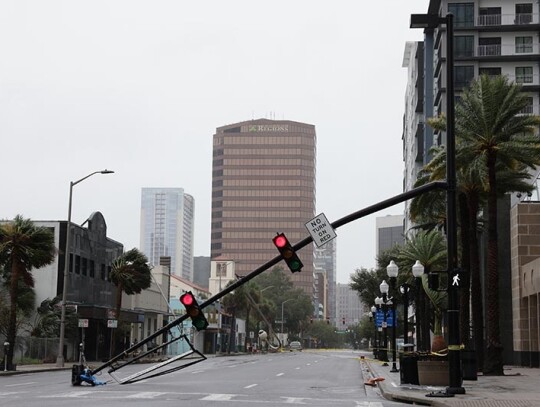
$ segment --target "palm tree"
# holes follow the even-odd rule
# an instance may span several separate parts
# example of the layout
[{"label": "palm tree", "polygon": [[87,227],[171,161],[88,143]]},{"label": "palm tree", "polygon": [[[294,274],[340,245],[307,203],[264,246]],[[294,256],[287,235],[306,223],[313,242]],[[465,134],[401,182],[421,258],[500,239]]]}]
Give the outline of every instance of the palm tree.
[{"label": "palm tree", "polygon": [[419,326],[420,330],[419,341],[420,339],[420,347],[426,349],[429,343],[428,313],[429,307],[425,300],[427,295],[431,301],[436,313],[433,325],[435,335],[441,335],[440,329],[440,316],[437,312],[441,310],[444,305],[443,300],[440,296],[431,295],[427,290],[427,276],[430,272],[434,272],[445,268],[447,255],[446,244],[443,234],[437,230],[420,231],[411,238],[407,238],[406,242],[399,252],[397,261],[401,270],[407,270],[407,279],[412,282],[413,278],[412,273],[412,267],[418,259],[424,266],[425,276],[422,282],[423,289],[416,293],[417,297],[416,310],[419,314],[419,319],[425,323]]},{"label": "palm tree", "polygon": [[9,277],[9,282],[10,303],[9,320],[6,339],[12,345],[8,348],[7,359],[7,366],[12,369],[13,353],[17,331],[17,299],[20,278],[29,287],[34,287],[34,280],[32,274],[32,269],[38,269],[52,263],[56,255],[56,249],[54,245],[54,234],[49,228],[41,227],[36,227],[30,219],[26,219],[18,214],[13,221],[0,224],[0,264],[8,269]]},{"label": "palm tree", "polygon": [[479,79],[473,82],[470,88],[465,90],[460,102],[456,107],[456,133],[460,137],[462,159],[471,162],[475,161],[482,164],[487,175],[488,250],[487,257],[486,289],[487,297],[486,305],[487,311],[486,329],[487,343],[487,350],[484,367],[484,374],[503,375],[502,346],[500,336],[498,288],[498,261],[497,202],[500,191],[498,187],[498,172],[505,168],[510,172],[521,171],[525,168],[533,169],[540,164],[540,143],[534,134],[540,124],[540,117],[520,114],[530,104],[527,95],[521,92],[521,86],[512,83],[504,76],[492,77],[483,74]]},{"label": "palm tree", "polygon": [[120,314],[122,303],[122,293],[129,295],[139,294],[143,290],[149,288],[151,284],[151,269],[148,263],[148,258],[141,252],[137,249],[133,248],[120,256],[113,262],[111,270],[111,280],[117,288],[116,293],[116,318],[120,321]]}]

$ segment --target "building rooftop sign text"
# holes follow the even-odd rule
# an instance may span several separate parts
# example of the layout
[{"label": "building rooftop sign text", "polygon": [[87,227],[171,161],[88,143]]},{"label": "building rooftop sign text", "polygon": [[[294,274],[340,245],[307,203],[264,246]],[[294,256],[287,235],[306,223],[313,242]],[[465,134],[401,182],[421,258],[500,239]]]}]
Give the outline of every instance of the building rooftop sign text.
[{"label": "building rooftop sign text", "polygon": [[286,124],[272,124],[270,125],[252,125],[248,126],[248,131],[251,132],[288,132],[290,127]]}]

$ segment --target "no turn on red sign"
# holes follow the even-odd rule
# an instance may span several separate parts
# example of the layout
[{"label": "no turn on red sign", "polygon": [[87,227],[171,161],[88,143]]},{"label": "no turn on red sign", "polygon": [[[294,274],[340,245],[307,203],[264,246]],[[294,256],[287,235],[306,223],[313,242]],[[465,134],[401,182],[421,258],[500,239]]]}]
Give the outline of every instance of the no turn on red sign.
[{"label": "no turn on red sign", "polygon": [[305,224],[305,225],[313,240],[317,247],[321,247],[337,236],[329,221],[323,213],[322,213],[317,216]]}]

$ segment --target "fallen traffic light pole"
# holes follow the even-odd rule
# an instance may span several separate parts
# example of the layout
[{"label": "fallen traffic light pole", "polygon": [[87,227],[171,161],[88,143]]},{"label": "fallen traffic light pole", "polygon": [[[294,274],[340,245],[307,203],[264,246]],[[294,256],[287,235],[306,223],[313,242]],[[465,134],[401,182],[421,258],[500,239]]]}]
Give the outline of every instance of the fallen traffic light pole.
[{"label": "fallen traffic light pole", "polygon": [[[72,384],[77,385],[82,382],[77,375],[85,372],[86,377],[92,377],[103,370],[109,368],[109,374],[113,373],[128,365],[132,364],[153,353],[181,339],[187,341],[191,351],[170,358],[124,379],[118,380],[119,384],[128,384],[136,381],[169,373],[199,362],[207,358],[194,348],[185,335],[175,336],[171,330],[192,316],[186,313],[129,348],[93,370],[81,365],[73,365]],[[425,193],[439,189],[446,189],[448,184],[444,181],[434,181],[375,204],[360,210],[331,223],[332,228],[336,229],[353,221],[408,200]],[[283,256],[280,254],[247,275],[240,278],[217,294],[200,304],[197,308],[202,310],[270,268],[283,260]],[[174,367],[163,371],[155,371],[171,363],[194,354],[201,356],[194,361],[178,367]],[[144,345],[149,343],[156,338],[166,333],[171,335],[172,339],[150,350],[142,351]],[[314,240],[309,236],[292,246],[293,251],[298,251]],[[99,382],[90,384],[103,384]],[[136,355],[138,351],[142,352]]]}]

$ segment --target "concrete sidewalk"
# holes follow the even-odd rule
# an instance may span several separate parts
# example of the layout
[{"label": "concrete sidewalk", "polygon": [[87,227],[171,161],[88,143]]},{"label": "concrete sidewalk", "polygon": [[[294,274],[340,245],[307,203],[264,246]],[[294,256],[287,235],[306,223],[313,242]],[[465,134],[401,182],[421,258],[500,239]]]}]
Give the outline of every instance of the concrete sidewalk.
[{"label": "concrete sidewalk", "polygon": [[[444,398],[434,397],[427,397],[426,394],[433,392],[445,391],[445,387],[438,387],[404,384],[400,385],[400,373],[391,373],[392,363],[387,366],[382,366],[382,362],[365,356],[361,361],[368,373],[368,377],[380,377],[385,379],[376,383],[385,399],[415,403],[419,405],[467,407],[540,407],[540,368],[531,368],[506,366],[504,370],[505,376],[486,376],[478,375],[478,379],[462,382],[467,394]],[[399,362],[396,366],[399,370]]]}]

